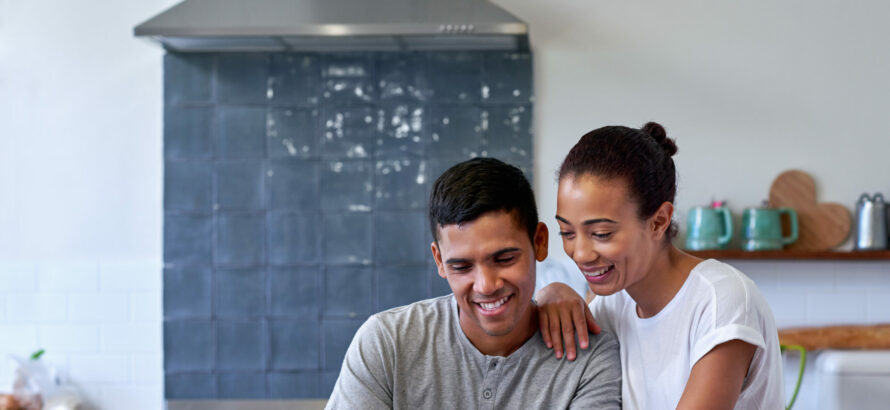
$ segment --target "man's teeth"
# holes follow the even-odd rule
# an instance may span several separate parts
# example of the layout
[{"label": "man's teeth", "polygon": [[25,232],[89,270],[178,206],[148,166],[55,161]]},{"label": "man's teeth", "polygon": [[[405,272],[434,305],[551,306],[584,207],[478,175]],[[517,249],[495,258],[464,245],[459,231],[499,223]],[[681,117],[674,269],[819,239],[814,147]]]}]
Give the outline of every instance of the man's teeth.
[{"label": "man's teeth", "polygon": [[597,277],[602,275],[612,267],[613,266],[609,266],[589,273],[587,273],[587,276]]},{"label": "man's teeth", "polygon": [[509,296],[507,296],[495,302],[491,303],[479,303],[479,304],[483,309],[488,310],[492,310],[502,305],[508,300]]}]

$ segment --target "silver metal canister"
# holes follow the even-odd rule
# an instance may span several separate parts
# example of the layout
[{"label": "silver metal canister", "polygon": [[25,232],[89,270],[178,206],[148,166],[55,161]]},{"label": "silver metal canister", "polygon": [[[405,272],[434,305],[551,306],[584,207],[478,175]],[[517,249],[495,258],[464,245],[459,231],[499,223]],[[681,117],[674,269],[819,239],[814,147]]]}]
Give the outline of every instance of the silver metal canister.
[{"label": "silver metal canister", "polygon": [[856,204],[855,237],[854,249],[859,250],[878,250],[887,249],[888,241],[887,210],[883,197],[879,192],[870,198],[869,195],[864,193],[860,197]]}]

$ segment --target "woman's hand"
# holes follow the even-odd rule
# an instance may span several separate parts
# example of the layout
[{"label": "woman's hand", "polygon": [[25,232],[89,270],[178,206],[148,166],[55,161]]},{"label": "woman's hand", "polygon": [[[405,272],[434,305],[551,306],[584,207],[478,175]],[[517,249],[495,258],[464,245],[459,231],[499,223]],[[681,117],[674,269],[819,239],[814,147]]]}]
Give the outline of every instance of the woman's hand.
[{"label": "woman's hand", "polygon": [[575,334],[577,330],[579,344],[581,349],[587,349],[589,345],[588,331],[598,334],[601,330],[595,321],[584,299],[566,284],[554,282],[541,289],[535,296],[538,308],[540,332],[548,348],[553,348],[558,359],[562,358],[563,341],[565,345],[566,358],[570,361],[576,359]]}]

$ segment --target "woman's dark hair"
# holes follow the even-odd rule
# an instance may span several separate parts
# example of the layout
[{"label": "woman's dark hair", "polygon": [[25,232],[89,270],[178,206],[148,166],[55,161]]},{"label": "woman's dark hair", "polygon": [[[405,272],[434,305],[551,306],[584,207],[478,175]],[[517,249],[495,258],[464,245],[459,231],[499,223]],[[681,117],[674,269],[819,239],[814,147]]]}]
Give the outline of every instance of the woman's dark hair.
[{"label": "woman's dark hair", "polygon": [[[589,175],[610,179],[623,179],[627,182],[630,193],[638,205],[638,215],[642,220],[651,217],[664,202],[674,202],[677,185],[675,164],[671,157],[677,153],[677,147],[674,140],[667,137],[665,129],[658,123],[648,122],[640,130],[622,126],[606,126],[589,132],[582,136],[563,161],[558,174],[559,179]],[[677,226],[673,221],[666,235],[670,239],[677,234]]]},{"label": "woman's dark hair", "polygon": [[530,240],[534,244],[534,235],[539,221],[533,192],[530,185],[520,169],[493,158],[476,158],[456,164],[439,176],[432,186],[429,204],[429,222],[433,238],[438,241],[438,227],[472,221],[491,211],[500,211],[513,212],[519,227],[526,230]]}]

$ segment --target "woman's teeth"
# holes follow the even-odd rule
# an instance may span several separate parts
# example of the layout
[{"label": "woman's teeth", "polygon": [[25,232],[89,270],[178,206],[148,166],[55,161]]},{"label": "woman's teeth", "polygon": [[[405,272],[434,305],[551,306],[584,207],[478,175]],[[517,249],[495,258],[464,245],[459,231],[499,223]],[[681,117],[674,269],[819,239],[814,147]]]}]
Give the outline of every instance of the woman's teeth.
[{"label": "woman's teeth", "polygon": [[509,296],[507,296],[495,302],[491,303],[478,303],[483,309],[488,310],[492,310],[497,308],[504,304],[509,298]]},{"label": "woman's teeth", "polygon": [[593,277],[597,277],[601,276],[611,269],[614,265],[609,266],[592,272],[586,273],[587,276]]}]

